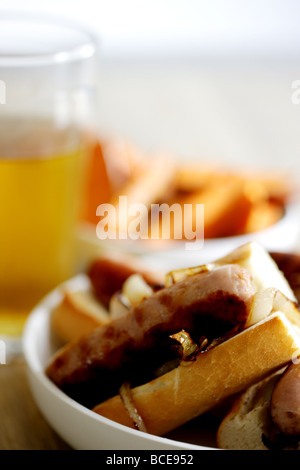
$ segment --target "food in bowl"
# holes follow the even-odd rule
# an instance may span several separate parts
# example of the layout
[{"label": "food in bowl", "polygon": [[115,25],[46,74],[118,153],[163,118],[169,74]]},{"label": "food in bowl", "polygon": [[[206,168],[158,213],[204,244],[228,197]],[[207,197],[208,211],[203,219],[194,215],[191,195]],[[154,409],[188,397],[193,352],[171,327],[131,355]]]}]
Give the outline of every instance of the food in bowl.
[{"label": "food in bowl", "polygon": [[[141,432],[163,436],[200,415],[222,410],[227,409],[234,397],[278,370],[286,367],[299,357],[300,345],[300,314],[295,293],[271,255],[255,243],[247,243],[222,258],[205,265],[176,270],[168,273],[152,272],[140,265],[128,268],[120,259],[95,260],[88,272],[92,294],[107,316],[105,320],[101,317],[97,326],[92,326],[89,332],[65,339],[65,344],[54,354],[46,368],[46,375],[60,390],[97,414]],[[52,322],[53,331],[61,335],[62,329]],[[74,322],[79,313],[74,309]],[[105,285],[110,286],[110,293],[106,290]],[[52,315],[59,316],[59,309]]]}]

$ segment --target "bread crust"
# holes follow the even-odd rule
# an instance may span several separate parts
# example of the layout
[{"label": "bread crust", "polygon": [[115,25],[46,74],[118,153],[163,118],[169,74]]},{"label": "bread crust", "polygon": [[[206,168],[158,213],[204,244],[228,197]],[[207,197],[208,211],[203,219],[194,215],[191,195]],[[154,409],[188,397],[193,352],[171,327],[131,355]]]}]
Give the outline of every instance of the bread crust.
[{"label": "bread crust", "polygon": [[285,369],[284,368],[269,376],[265,379],[251,386],[237,396],[229,410],[223,418],[218,428],[216,436],[216,440],[218,448],[228,450],[268,450],[263,439],[263,435],[268,436],[273,424],[270,412],[270,404],[271,396],[274,386]]},{"label": "bread crust", "polygon": [[106,310],[94,297],[91,291],[84,291],[70,292],[66,290],[63,295],[63,299],[52,312],[51,317],[51,326],[52,330],[58,338],[63,344],[68,343],[77,339],[82,335],[90,333],[96,328],[108,323],[110,320],[110,316]]},{"label": "bread crust", "polygon": [[[156,435],[164,435],[194,418],[212,409],[230,397],[241,392],[270,374],[286,365],[297,353],[300,343],[299,337],[294,329],[283,313],[277,312],[256,324],[207,351],[200,353],[195,361],[189,362],[182,362],[177,368],[150,382],[131,390],[134,404],[145,424],[148,433]],[[134,428],[136,427],[118,394],[93,408],[96,413],[124,425]]]}]

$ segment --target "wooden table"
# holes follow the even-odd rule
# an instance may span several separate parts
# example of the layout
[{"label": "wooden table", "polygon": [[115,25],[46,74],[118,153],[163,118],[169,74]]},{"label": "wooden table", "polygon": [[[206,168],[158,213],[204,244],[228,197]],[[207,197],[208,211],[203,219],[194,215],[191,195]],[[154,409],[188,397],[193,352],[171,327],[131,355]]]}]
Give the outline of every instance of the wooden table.
[{"label": "wooden table", "polygon": [[44,418],[37,407],[32,396],[27,379],[25,365],[22,357],[7,364],[0,364],[0,450],[67,450],[71,448],[53,431]]}]

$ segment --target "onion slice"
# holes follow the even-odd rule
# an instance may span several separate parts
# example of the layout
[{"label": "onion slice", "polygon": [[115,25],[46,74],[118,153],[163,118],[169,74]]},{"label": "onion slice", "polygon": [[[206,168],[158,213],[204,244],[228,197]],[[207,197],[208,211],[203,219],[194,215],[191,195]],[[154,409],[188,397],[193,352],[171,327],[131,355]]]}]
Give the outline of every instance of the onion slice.
[{"label": "onion slice", "polygon": [[135,405],[132,396],[130,384],[128,382],[124,382],[121,386],[119,390],[119,393],[124,406],[128,412],[130,417],[134,423],[135,427],[139,430],[143,432],[147,432],[146,426]]},{"label": "onion slice", "polygon": [[208,343],[207,337],[201,337],[198,344],[193,341],[190,336],[189,333],[184,330],[182,330],[170,336],[170,338],[178,342],[181,354],[181,360],[188,360],[196,354],[205,348]]},{"label": "onion slice", "polygon": [[299,307],[294,301],[290,299],[284,294],[279,290],[275,288],[269,288],[256,292],[253,297],[253,300],[248,318],[244,327],[248,327],[262,320],[271,314],[278,311],[283,312],[287,317],[294,325],[295,327],[299,325],[300,319],[300,312]]},{"label": "onion slice", "polygon": [[193,276],[197,274],[207,272],[212,270],[215,266],[214,264],[208,264],[204,265],[198,266],[197,267],[178,269],[179,270],[174,270],[166,274],[165,279],[165,287],[169,287],[187,278],[188,277]]}]

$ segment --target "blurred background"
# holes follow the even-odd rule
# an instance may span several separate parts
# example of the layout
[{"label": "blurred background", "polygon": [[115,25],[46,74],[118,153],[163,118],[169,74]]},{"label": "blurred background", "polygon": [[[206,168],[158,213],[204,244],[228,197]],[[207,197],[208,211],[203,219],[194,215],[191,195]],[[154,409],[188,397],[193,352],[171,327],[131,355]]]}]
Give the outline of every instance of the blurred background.
[{"label": "blurred background", "polygon": [[164,149],[172,152],[176,158],[211,159],[236,165],[252,164],[257,166],[286,168],[300,177],[299,140],[300,106],[292,101],[293,81],[300,79],[300,4],[295,0],[236,1],[206,0],[109,0],[52,0],[51,2],[0,0],[0,9],[47,12],[79,21],[92,30],[100,42],[97,125],[102,134],[122,136],[150,151]]}]

